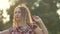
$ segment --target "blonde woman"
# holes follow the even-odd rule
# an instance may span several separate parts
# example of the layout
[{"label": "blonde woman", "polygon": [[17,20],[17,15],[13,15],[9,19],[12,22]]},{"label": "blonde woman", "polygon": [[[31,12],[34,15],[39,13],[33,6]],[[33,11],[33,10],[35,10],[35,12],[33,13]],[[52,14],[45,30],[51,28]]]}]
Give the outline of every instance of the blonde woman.
[{"label": "blonde woman", "polygon": [[[29,10],[25,4],[22,4],[16,7],[14,11],[14,16],[13,16],[13,25],[12,28],[9,29],[6,31],[0,34],[5,34],[6,33],[6,34],[48,34],[47,28],[45,26],[43,22],[39,16],[31,16],[31,14]],[[39,28],[38,25],[36,24],[37,21],[40,24],[41,27]],[[32,20],[32,19],[34,19]],[[33,21],[33,20],[35,20]]]}]

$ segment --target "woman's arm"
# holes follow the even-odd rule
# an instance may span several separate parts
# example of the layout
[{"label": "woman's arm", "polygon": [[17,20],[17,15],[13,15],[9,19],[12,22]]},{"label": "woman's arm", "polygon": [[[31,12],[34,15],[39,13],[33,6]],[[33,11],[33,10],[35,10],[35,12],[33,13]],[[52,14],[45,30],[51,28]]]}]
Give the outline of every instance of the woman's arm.
[{"label": "woman's arm", "polygon": [[34,29],[34,32],[37,34],[43,34],[42,29],[41,29],[37,26],[38,27]]},{"label": "woman's arm", "polygon": [[43,34],[48,34],[47,28],[45,26],[43,22],[44,21],[39,21]]},{"label": "woman's arm", "polygon": [[[42,30],[42,34],[48,34],[47,28],[45,26],[43,22],[39,16],[33,16],[33,18],[37,23],[38,21],[40,25]],[[39,26],[36,30],[36,31],[40,31]]]},{"label": "woman's arm", "polygon": [[8,28],[7,30],[1,31],[0,30],[0,34],[10,34],[10,29],[11,31],[12,27]]}]

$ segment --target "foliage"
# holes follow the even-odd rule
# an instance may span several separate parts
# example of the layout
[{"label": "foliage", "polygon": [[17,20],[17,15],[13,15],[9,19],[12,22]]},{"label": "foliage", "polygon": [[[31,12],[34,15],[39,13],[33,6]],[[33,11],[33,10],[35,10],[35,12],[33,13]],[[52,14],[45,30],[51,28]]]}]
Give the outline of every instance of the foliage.
[{"label": "foliage", "polygon": [[[10,14],[10,21],[7,23],[6,23],[4,27],[5,29],[11,26],[13,19],[13,13],[14,9],[18,4],[25,3],[26,3],[26,4],[30,10],[32,14],[33,15],[37,15],[41,17],[48,30],[50,34],[60,34],[57,32],[60,32],[60,22],[59,17],[57,13],[57,9],[56,5],[58,1],[59,0],[43,0],[39,1],[39,4],[38,1],[39,0],[22,0],[22,2],[21,1],[21,0],[13,6],[11,6],[11,7],[8,11],[9,16]],[[36,1],[39,5],[37,8],[36,5],[33,4],[35,3]],[[34,7],[34,9],[31,8]],[[7,24],[8,24],[8,25],[7,26]]]}]

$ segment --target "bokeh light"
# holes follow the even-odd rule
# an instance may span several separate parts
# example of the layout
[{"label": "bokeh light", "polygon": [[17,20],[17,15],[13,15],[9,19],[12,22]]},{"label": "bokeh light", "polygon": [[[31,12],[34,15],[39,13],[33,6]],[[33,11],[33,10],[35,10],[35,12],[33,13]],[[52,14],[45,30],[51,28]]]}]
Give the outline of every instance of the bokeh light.
[{"label": "bokeh light", "polygon": [[57,12],[59,16],[59,20],[60,18],[60,9],[58,9]]},{"label": "bokeh light", "polygon": [[[7,9],[11,8],[9,7],[15,5],[16,0],[0,0],[0,10],[3,10],[3,14],[2,14],[4,18],[3,19],[3,23],[5,23],[9,21],[10,19],[10,15],[7,14]],[[17,0],[17,1],[18,1],[19,0]]]}]

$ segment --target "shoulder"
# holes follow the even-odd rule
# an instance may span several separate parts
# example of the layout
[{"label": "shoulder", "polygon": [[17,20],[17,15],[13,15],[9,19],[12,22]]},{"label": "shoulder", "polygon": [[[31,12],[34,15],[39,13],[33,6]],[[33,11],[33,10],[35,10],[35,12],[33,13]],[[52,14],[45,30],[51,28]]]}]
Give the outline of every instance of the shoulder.
[{"label": "shoulder", "polygon": [[0,34],[9,34],[9,29],[6,30],[2,31],[1,30]]}]

